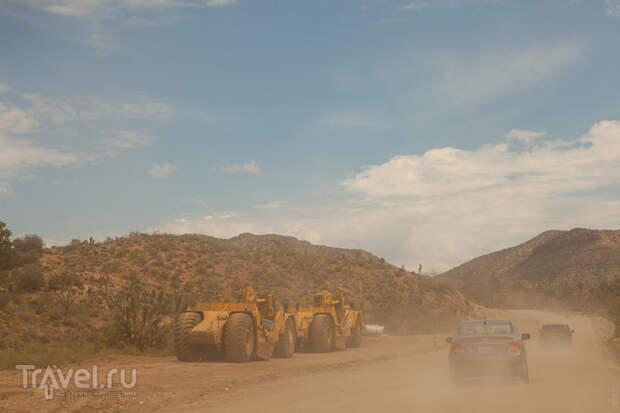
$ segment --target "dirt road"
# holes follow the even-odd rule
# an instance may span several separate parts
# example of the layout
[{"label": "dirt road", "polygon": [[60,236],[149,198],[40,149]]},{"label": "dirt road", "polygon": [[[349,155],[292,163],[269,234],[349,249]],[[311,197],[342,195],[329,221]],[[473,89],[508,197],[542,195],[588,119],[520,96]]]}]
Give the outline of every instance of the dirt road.
[{"label": "dirt road", "polygon": [[42,390],[20,389],[21,373],[7,372],[0,373],[0,411],[56,411],[221,412],[228,413],[254,411],[289,412],[299,413],[336,411],[349,412],[501,412],[506,413],[529,412],[620,412],[620,370],[617,363],[605,354],[602,342],[612,331],[611,325],[603,319],[581,316],[567,316],[535,311],[512,312],[496,312],[496,316],[509,317],[528,327],[545,322],[568,322],[576,330],[573,350],[560,352],[550,352],[540,348],[534,339],[529,345],[531,383],[527,385],[509,380],[491,379],[474,380],[463,386],[455,387],[449,383],[444,336],[381,337],[368,340],[362,348],[326,354],[296,354],[292,360],[275,359],[268,362],[254,362],[241,365],[224,363],[179,363],[169,358],[119,357],[91,361],[102,368],[137,368],[139,375],[134,397],[79,397],[44,401]]},{"label": "dirt road", "polygon": [[[215,412],[243,412],[251,408],[266,409],[270,407],[277,412],[294,412],[298,413],[323,411],[370,412],[509,412],[608,412],[619,411],[620,371],[601,351],[598,340],[609,333],[608,325],[601,320],[572,316],[569,321],[577,332],[574,350],[559,353],[544,351],[534,342],[530,343],[531,385],[516,383],[511,380],[493,379],[474,380],[461,387],[450,386],[447,371],[445,350],[405,357],[375,365],[363,366],[311,376],[300,377],[285,383],[275,383],[245,394],[239,399],[218,406]],[[511,315],[524,320],[562,321],[563,317],[537,312],[518,312]],[[206,410],[196,409],[192,413]]]}]

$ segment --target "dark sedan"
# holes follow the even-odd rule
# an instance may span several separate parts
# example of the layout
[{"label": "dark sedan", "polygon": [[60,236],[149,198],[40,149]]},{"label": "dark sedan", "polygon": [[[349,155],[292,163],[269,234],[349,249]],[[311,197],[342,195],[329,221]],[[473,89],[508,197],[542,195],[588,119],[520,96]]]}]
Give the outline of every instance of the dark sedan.
[{"label": "dark sedan", "polygon": [[572,344],[572,336],[574,332],[567,324],[546,324],[541,327],[540,333],[540,339],[543,344],[548,345],[556,345],[556,344],[568,346]]},{"label": "dark sedan", "polygon": [[458,326],[456,336],[445,339],[450,344],[449,363],[452,382],[456,384],[462,383],[467,377],[495,374],[508,374],[515,377],[519,377],[525,383],[529,383],[529,374],[526,347],[524,341],[530,338],[530,334],[519,334],[516,328],[510,320],[477,320],[461,322]]}]

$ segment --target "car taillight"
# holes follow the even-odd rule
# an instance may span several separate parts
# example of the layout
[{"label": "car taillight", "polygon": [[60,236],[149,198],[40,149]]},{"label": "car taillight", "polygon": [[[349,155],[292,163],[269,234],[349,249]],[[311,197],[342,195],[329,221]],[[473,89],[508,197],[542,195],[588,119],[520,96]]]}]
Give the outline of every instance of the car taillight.
[{"label": "car taillight", "polygon": [[459,344],[457,343],[453,343],[451,346],[451,351],[452,353],[459,352],[464,352],[464,348]]},{"label": "car taillight", "polygon": [[515,341],[509,344],[508,351],[517,353],[521,351],[523,347],[523,345],[522,341]]}]

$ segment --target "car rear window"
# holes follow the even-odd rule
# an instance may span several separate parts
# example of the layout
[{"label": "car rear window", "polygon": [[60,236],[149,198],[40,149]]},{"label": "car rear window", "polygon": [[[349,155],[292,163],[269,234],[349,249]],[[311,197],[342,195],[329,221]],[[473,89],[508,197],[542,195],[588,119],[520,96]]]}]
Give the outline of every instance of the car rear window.
[{"label": "car rear window", "polygon": [[568,326],[564,325],[544,325],[543,327],[543,331],[545,332],[560,333],[564,333],[568,331]]},{"label": "car rear window", "polygon": [[511,323],[504,321],[493,321],[476,321],[461,323],[457,330],[457,335],[462,336],[491,335],[497,334],[498,335],[513,334],[513,328]]}]

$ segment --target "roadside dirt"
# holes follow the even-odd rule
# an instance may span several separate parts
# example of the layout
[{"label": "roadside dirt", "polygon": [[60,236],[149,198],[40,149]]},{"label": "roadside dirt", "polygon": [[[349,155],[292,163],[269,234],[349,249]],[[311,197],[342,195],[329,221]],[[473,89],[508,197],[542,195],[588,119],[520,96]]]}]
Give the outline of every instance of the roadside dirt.
[{"label": "roadside dirt", "polygon": [[[257,361],[241,364],[221,362],[199,363],[182,363],[171,357],[149,357],[109,356],[83,362],[78,366],[68,366],[62,370],[65,375],[69,368],[77,369],[84,368],[90,372],[96,364],[100,383],[106,383],[107,372],[111,369],[127,369],[127,381],[130,381],[130,370],[135,368],[137,372],[137,385],[131,389],[122,389],[119,374],[113,375],[113,388],[98,389],[101,395],[80,395],[72,397],[55,396],[53,400],[45,400],[44,390],[30,388],[22,389],[22,371],[0,371],[0,411],[21,412],[39,412],[90,411],[113,412],[121,411],[134,412],[151,412],[169,408],[173,411],[181,411],[197,406],[235,399],[239,394],[256,388],[264,384],[288,379],[299,376],[344,369],[354,366],[378,363],[422,352],[432,351],[443,347],[444,336],[420,335],[403,337],[366,337],[362,347],[324,354],[296,353],[292,359],[273,359],[269,361]],[[88,392],[96,389],[81,390],[72,385],[67,391]],[[108,395],[122,390],[136,395]]]},{"label": "roadside dirt", "polygon": [[[568,322],[576,331],[573,349],[559,351],[540,348],[534,338],[529,344],[531,383],[527,385],[500,379],[475,380],[461,387],[452,386],[448,379],[445,337],[428,335],[397,337],[384,336],[367,338],[362,348],[323,354],[298,353],[292,358],[242,364],[218,363],[181,363],[172,358],[122,357],[104,357],[82,363],[78,366],[91,370],[91,365],[98,365],[100,378],[111,368],[137,369],[137,386],[128,390],[136,395],[60,397],[57,393],[53,400],[45,401],[43,389],[22,389],[22,371],[0,371],[0,411],[17,412],[85,412],[90,411],[113,412],[244,412],[248,411],[297,412],[343,411],[368,412],[384,411],[465,412],[619,412],[620,372],[617,363],[604,353],[604,343],[613,331],[610,323],[600,318],[526,310],[522,311],[493,311],[488,316],[514,318],[522,332],[536,333],[527,329],[545,322]],[[122,391],[117,376],[112,391]]]}]

